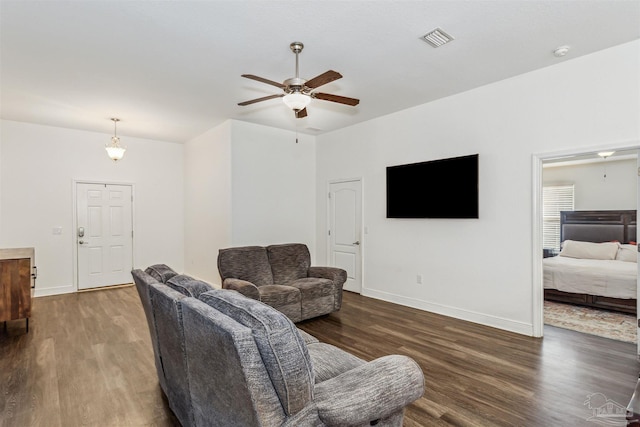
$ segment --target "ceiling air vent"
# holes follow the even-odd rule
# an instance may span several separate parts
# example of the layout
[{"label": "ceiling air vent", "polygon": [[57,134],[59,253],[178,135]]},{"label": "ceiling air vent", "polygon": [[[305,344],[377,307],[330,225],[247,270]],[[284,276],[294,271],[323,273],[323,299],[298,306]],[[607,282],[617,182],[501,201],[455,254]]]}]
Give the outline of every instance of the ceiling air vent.
[{"label": "ceiling air vent", "polygon": [[421,38],[433,47],[436,48],[445,44],[455,39],[440,28],[436,28],[425,35]]}]

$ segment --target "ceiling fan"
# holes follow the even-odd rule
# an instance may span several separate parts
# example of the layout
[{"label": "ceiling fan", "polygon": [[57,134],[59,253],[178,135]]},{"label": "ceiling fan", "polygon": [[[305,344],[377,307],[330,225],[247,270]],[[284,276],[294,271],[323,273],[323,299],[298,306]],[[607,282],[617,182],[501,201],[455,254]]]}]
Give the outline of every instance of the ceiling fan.
[{"label": "ceiling fan", "polygon": [[312,91],[319,87],[341,78],[341,74],[332,70],[327,71],[309,80],[304,80],[299,77],[299,68],[298,55],[303,49],[304,45],[300,42],[294,42],[290,44],[290,48],[295,54],[296,58],[295,77],[287,79],[282,83],[280,83],[257,76],[249,74],[243,74],[242,77],[254,80],[274,86],[283,90],[283,93],[271,95],[239,103],[238,106],[244,106],[271,99],[278,98],[283,98],[284,103],[295,112],[295,118],[302,118],[307,116],[306,106],[310,103],[312,98],[353,106],[359,105],[359,99]]}]

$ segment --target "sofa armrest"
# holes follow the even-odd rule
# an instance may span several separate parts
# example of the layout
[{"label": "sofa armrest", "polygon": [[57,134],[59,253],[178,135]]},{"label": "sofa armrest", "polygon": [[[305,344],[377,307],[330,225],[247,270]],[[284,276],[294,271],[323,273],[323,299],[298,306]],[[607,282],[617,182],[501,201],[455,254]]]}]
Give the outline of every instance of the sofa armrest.
[{"label": "sofa armrest", "polygon": [[352,369],[333,378],[316,385],[314,392],[314,403],[317,409],[319,418],[327,425],[360,425],[384,418],[402,409],[422,396],[424,392],[424,375],[418,364],[409,357],[401,355],[392,355],[379,358]]},{"label": "sofa armrest", "polygon": [[260,294],[257,286],[250,282],[244,280],[232,278],[224,279],[222,286],[225,289],[235,290],[247,297],[260,301]]},{"label": "sofa armrest", "polygon": [[330,267],[312,266],[309,267],[307,276],[310,277],[322,278],[331,280],[337,285],[341,287],[345,282],[347,278],[347,274],[345,270],[335,267]]}]

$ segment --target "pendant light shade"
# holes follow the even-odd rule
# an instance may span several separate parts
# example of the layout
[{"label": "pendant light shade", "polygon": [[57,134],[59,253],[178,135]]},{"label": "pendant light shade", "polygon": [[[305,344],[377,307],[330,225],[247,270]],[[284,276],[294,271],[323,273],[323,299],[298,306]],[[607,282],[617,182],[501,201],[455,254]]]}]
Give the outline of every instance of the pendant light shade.
[{"label": "pendant light shade", "polygon": [[299,111],[304,109],[310,103],[311,97],[307,95],[303,94],[299,92],[294,92],[289,94],[288,94],[283,97],[283,102],[291,109],[295,111]]},{"label": "pendant light shade", "polygon": [[120,140],[117,136],[117,122],[120,121],[118,118],[110,118],[114,123],[114,135],[111,139],[111,143],[105,146],[106,152],[107,150],[108,155],[113,161],[117,161],[122,159],[127,148],[121,145],[120,144]]}]

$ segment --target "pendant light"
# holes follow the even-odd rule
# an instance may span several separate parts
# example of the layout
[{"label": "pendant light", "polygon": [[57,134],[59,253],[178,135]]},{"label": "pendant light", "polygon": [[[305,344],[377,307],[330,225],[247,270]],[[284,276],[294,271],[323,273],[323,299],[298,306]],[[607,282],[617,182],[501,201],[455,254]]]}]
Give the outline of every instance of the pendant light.
[{"label": "pendant light", "polygon": [[105,146],[106,152],[107,150],[108,155],[113,161],[117,161],[122,159],[126,150],[126,147],[120,145],[120,140],[117,136],[117,122],[121,120],[117,118],[110,118],[114,123],[114,135],[111,139],[111,143]]}]

